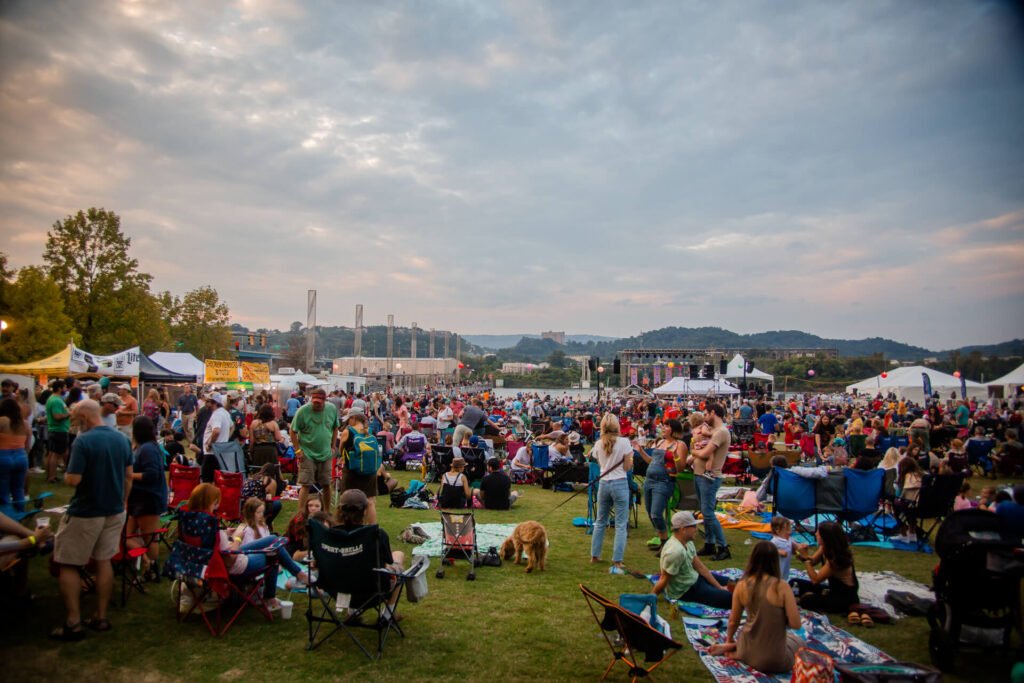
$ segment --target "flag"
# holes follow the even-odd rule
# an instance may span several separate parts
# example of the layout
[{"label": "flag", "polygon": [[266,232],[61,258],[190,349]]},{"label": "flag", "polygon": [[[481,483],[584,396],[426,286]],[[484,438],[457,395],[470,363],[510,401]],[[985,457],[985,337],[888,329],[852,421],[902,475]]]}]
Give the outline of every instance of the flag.
[{"label": "flag", "polygon": [[931,398],[932,394],[932,387],[930,377],[926,372],[922,372],[923,386],[923,390],[926,404]]},{"label": "flag", "polygon": [[966,382],[966,378],[961,374],[960,381],[960,388],[961,398],[966,400],[967,391]]}]

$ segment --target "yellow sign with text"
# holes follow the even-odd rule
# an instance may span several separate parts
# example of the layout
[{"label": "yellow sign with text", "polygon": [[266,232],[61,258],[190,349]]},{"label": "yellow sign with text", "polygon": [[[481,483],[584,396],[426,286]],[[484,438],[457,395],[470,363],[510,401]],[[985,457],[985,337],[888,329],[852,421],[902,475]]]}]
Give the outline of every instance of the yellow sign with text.
[{"label": "yellow sign with text", "polygon": [[241,381],[256,384],[270,385],[270,372],[269,365],[262,363],[241,362]]},{"label": "yellow sign with text", "polygon": [[214,360],[205,360],[205,383],[234,382],[238,381],[238,361]]}]

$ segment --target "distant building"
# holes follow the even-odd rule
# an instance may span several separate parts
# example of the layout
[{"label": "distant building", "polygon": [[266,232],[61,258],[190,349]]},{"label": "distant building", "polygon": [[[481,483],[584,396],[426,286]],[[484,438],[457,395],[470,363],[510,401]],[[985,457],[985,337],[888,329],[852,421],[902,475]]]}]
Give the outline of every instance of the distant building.
[{"label": "distant building", "polygon": [[416,358],[394,357],[389,360],[387,357],[343,357],[333,359],[331,370],[334,375],[348,375],[384,381],[389,378],[398,384],[416,386],[423,384],[433,384],[449,382],[454,378],[458,367],[458,361],[453,358]]},{"label": "distant building", "polygon": [[551,340],[555,342],[560,345],[565,345],[565,331],[545,331],[541,333],[541,338]]},{"label": "distant building", "polygon": [[541,369],[545,369],[551,366],[547,363],[542,363],[538,364],[518,362],[506,362],[502,364],[501,372],[504,374],[519,375],[529,374]]}]

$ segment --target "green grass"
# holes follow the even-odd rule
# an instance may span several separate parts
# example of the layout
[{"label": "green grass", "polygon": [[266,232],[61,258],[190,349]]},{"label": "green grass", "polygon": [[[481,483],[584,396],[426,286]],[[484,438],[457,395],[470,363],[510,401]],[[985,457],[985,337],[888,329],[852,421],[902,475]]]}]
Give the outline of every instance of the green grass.
[{"label": "green grass", "polygon": [[[92,633],[81,643],[61,644],[47,639],[48,630],[62,622],[63,610],[55,580],[48,575],[45,561],[33,561],[30,584],[38,599],[31,615],[0,619],[5,654],[4,680],[84,680],[289,680],[299,674],[312,681],[366,677],[388,681],[437,679],[509,681],[599,678],[611,657],[578,589],[580,582],[610,597],[650,589],[643,581],[627,576],[609,576],[607,563],[592,565],[588,562],[590,537],[570,524],[573,517],[586,515],[584,493],[542,520],[551,541],[547,571],[526,575],[521,567],[506,563],[500,568],[479,567],[476,582],[465,581],[467,563],[457,563],[442,581],[430,576],[430,596],[417,605],[403,603],[405,639],[391,640],[381,661],[371,663],[340,633],[314,652],[306,652],[305,596],[297,597],[293,620],[269,623],[251,610],[222,638],[212,639],[196,615],[184,624],[176,623],[168,582],[151,585],[149,595],[132,595],[126,608],[113,605],[109,614],[115,630],[104,634]],[[894,626],[878,625],[872,630],[857,628],[852,632],[900,660],[928,663],[926,620],[908,617]],[[892,570],[926,585],[937,559],[934,555],[856,548],[858,570]],[[514,522],[539,518],[569,495],[523,486],[524,493],[512,512],[477,511],[478,522]],[[994,656],[962,655],[953,681],[1007,680],[1010,662]],[[681,623],[673,626],[685,649],[661,668],[661,679],[712,680],[685,640]],[[654,533],[641,511],[640,529],[631,531],[625,560],[630,569],[646,572],[657,570],[657,557],[643,545]],[[411,553],[412,548],[396,540],[400,531],[412,521],[438,521],[437,511],[391,510],[382,497],[381,523],[391,536],[393,547]],[[748,533],[727,531],[734,558],[717,566],[743,566],[750,549]],[[71,490],[63,485],[51,487],[57,502],[66,502]],[[277,527],[283,528],[296,506],[287,502]],[[88,615],[94,606],[92,596],[83,597],[83,613]],[[38,477],[32,477],[33,492],[47,489]],[[605,539],[605,558],[611,557],[611,530]],[[623,666],[610,680],[625,680]]]}]

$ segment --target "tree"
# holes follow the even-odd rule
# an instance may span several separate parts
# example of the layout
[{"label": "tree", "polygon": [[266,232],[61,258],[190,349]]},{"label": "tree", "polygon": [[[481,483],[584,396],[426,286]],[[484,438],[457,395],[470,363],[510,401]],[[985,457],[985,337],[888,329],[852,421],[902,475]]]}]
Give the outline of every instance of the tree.
[{"label": "tree", "polygon": [[[63,297],[66,311],[82,336],[82,346],[97,353],[114,352],[138,342],[130,336],[139,329],[130,322],[135,313],[134,307],[141,304],[147,307],[147,318],[151,311],[145,297],[153,298],[149,291],[151,276],[138,271],[138,262],[127,254],[132,241],[121,232],[119,215],[104,209],[91,208],[86,212],[79,212],[55,223],[48,235],[43,257],[50,275],[57,284]],[[123,317],[125,312],[131,312],[127,319]]]},{"label": "tree", "polygon": [[10,309],[10,294],[9,290],[14,273],[8,267],[8,256],[4,253],[0,251],[0,315],[5,315],[9,313]]},{"label": "tree", "polygon": [[210,286],[204,286],[197,289],[187,292],[180,301],[166,293],[159,297],[163,306],[172,316],[171,333],[181,349],[191,353],[200,359],[223,357],[228,353],[231,342],[230,312],[226,303],[220,300],[218,292]]},{"label": "tree", "polygon": [[557,368],[561,369],[566,367],[566,353],[560,349],[554,349],[548,356],[546,360],[552,368]]},{"label": "tree", "polygon": [[25,267],[20,270],[15,281],[7,285],[10,307],[5,319],[10,326],[3,334],[0,346],[0,356],[10,362],[25,362],[49,356],[59,351],[76,336],[72,322],[65,312],[60,290],[57,284],[39,267]]}]

